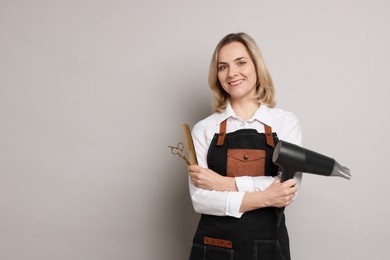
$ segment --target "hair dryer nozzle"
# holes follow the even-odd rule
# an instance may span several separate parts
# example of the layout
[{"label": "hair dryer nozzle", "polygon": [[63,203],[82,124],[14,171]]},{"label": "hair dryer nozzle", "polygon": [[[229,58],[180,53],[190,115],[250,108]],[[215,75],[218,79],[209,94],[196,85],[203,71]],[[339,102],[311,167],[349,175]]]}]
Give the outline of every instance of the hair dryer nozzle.
[{"label": "hair dryer nozzle", "polygon": [[336,160],[331,174],[329,175],[332,176],[337,176],[342,177],[348,180],[352,179],[351,178],[351,176],[350,169],[346,167],[341,165],[340,165]]}]

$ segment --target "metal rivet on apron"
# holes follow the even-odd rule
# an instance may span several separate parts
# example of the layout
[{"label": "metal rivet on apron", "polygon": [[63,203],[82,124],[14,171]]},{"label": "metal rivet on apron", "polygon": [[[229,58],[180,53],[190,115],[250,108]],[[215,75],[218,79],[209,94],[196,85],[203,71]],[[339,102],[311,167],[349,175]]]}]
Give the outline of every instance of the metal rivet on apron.
[{"label": "metal rivet on apron", "polygon": [[249,158],[249,156],[248,155],[244,155],[243,159],[246,160],[250,159]]}]

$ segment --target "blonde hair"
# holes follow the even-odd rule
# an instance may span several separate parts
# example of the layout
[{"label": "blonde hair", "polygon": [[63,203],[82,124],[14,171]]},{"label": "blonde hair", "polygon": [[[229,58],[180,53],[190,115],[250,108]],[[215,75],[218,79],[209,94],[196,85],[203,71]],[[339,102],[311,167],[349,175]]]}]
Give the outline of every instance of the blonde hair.
[{"label": "blonde hair", "polygon": [[218,57],[220,49],[227,44],[234,42],[239,42],[243,44],[247,50],[255,66],[257,76],[256,95],[256,101],[260,104],[264,104],[270,107],[274,107],[276,104],[275,91],[272,79],[263,60],[260,50],[253,38],[246,34],[247,33],[234,33],[226,35],[218,44],[215,49],[212,57],[209,72],[209,77],[208,79],[209,85],[215,96],[215,110],[220,112],[224,111],[228,103],[229,94],[222,88],[218,78]]}]

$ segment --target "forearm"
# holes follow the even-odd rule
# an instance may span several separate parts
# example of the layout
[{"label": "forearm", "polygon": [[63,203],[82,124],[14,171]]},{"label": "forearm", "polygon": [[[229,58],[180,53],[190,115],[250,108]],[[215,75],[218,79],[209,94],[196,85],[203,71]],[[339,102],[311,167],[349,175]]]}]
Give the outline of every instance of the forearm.
[{"label": "forearm", "polygon": [[239,191],[236,184],[235,178],[231,177],[224,177],[223,176],[222,181],[215,190],[222,191],[230,191],[234,192]]},{"label": "forearm", "polygon": [[293,178],[282,183],[278,180],[274,181],[265,191],[260,191],[248,193],[248,192],[244,194],[241,204],[240,208],[240,212],[243,213],[253,210],[266,207],[285,207],[291,203],[297,191],[297,181]]},{"label": "forearm", "polygon": [[265,196],[264,192],[260,192],[262,191],[258,192],[247,192],[244,194],[242,202],[240,208],[240,212],[243,213],[261,208],[267,207],[266,197]]}]

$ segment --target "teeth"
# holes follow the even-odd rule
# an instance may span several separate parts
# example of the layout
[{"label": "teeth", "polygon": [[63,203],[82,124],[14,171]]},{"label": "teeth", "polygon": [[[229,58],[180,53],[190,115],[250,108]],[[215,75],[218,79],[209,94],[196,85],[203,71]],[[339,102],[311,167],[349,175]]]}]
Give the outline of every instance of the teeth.
[{"label": "teeth", "polygon": [[237,81],[228,83],[231,85],[234,86],[238,85],[243,82],[243,80],[239,80]]}]

